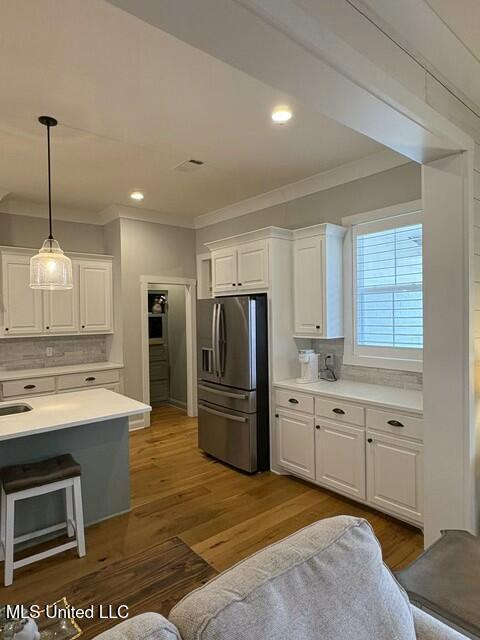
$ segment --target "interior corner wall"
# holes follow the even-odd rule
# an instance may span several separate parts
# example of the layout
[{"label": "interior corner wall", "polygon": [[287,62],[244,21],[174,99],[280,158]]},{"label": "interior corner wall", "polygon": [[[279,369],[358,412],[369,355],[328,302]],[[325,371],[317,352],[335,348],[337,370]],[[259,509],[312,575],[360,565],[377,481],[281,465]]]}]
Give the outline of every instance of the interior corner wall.
[{"label": "interior corner wall", "polygon": [[120,219],[121,267],[121,277],[122,315],[124,331],[123,339],[124,371],[124,390],[127,396],[143,401],[142,380],[141,306],[140,285],[140,276],[145,275],[192,278],[196,278],[195,249],[195,233],[192,229],[126,219]]},{"label": "interior corner wall", "polygon": [[269,226],[275,226],[292,229],[327,222],[341,224],[342,217],[373,210],[421,198],[421,166],[412,162],[391,169],[277,205],[201,228],[196,230],[196,254],[209,253],[204,243]]},{"label": "interior corner wall", "polygon": [[[46,218],[0,212],[0,245],[34,248],[40,248],[48,234],[48,222]],[[64,251],[96,253],[101,254],[106,253],[103,227],[99,225],[61,220],[54,220],[54,234]]]}]

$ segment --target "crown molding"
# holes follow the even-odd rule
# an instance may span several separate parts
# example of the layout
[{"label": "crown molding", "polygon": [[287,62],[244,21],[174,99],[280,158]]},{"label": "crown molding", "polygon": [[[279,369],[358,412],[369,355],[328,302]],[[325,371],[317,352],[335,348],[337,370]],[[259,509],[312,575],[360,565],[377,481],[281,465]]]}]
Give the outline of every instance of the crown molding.
[{"label": "crown molding", "polygon": [[159,211],[141,208],[131,207],[123,205],[112,204],[107,207],[98,213],[99,224],[105,225],[114,220],[119,219],[127,219],[179,227],[190,228],[194,228],[194,224],[193,217],[178,216],[173,214],[164,213]]},{"label": "crown molding", "polygon": [[252,213],[256,211],[277,205],[378,173],[409,163],[411,160],[389,149],[381,151],[321,173],[309,177],[248,199],[235,203],[209,213],[195,217],[194,221],[196,229],[212,225],[220,222]]}]

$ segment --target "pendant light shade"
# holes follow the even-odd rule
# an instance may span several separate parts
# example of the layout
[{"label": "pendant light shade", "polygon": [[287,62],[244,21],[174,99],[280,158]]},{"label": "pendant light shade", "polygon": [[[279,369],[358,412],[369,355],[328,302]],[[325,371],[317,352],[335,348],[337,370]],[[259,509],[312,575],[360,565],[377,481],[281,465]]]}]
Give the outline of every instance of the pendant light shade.
[{"label": "pendant light shade", "polygon": [[71,261],[63,252],[58,242],[54,239],[52,231],[51,181],[50,140],[50,127],[57,125],[57,120],[49,116],[41,116],[38,121],[47,127],[48,180],[49,229],[49,234],[38,254],[32,257],[30,261],[30,287],[34,289],[57,290],[73,289],[73,282],[72,265]]}]

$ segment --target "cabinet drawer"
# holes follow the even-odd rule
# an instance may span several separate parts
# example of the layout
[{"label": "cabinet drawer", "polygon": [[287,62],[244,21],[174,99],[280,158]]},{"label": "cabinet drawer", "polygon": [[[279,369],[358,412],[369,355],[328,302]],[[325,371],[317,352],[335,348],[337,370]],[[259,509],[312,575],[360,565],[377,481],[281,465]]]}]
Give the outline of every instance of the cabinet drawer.
[{"label": "cabinet drawer", "polygon": [[373,409],[367,409],[366,415],[367,417],[367,428],[376,430],[396,436],[401,436],[423,440],[423,419],[418,417],[414,417],[399,413]]},{"label": "cabinet drawer", "polygon": [[81,387],[96,386],[115,383],[119,382],[119,370],[107,370],[105,371],[95,371],[73,374],[62,375],[57,377],[57,389],[59,390],[81,388]]},{"label": "cabinet drawer", "polygon": [[54,377],[40,377],[42,378],[24,379],[21,380],[2,382],[2,396],[5,398],[15,396],[23,396],[53,392],[55,389],[55,381]]},{"label": "cabinet drawer", "polygon": [[321,416],[360,426],[365,426],[365,409],[361,406],[331,399],[320,398],[316,397],[315,400],[315,414]]},{"label": "cabinet drawer", "polygon": [[314,410],[314,400],[313,396],[292,391],[278,389],[276,392],[276,405],[290,409],[301,411],[305,413],[313,414]]}]

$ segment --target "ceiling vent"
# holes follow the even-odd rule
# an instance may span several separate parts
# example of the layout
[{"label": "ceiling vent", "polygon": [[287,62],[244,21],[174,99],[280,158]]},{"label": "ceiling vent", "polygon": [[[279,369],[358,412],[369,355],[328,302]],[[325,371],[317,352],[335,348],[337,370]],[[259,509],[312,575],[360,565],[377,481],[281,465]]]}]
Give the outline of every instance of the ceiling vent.
[{"label": "ceiling vent", "polygon": [[203,161],[195,159],[188,159],[175,167],[174,170],[179,171],[185,172],[189,172],[197,170],[204,165]]}]

